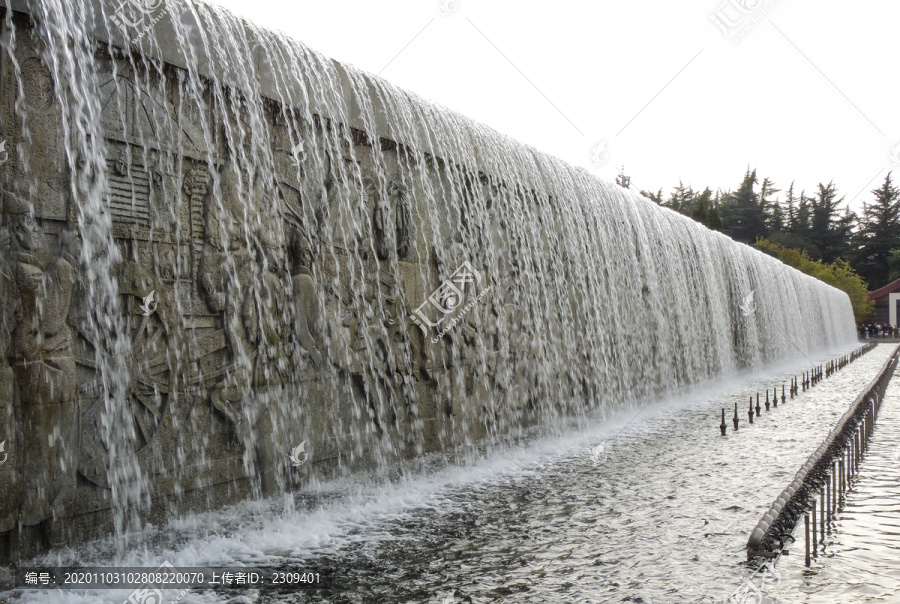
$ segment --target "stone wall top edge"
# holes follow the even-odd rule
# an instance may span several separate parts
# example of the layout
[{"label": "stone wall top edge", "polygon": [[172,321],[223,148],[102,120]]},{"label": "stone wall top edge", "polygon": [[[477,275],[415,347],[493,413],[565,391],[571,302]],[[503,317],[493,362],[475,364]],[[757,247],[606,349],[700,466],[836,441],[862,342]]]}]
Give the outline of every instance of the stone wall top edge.
[{"label": "stone wall top edge", "polygon": [[[89,8],[89,35],[94,39],[122,49],[130,48],[133,52],[157,58],[166,63],[184,69],[193,64],[196,73],[236,89],[247,89],[246,83],[220,61],[206,55],[202,32],[204,27],[197,20],[194,11],[182,12],[182,34],[188,37],[181,42],[168,13],[153,25],[153,36],[145,35],[130,42],[110,21],[110,17],[121,4],[121,0],[87,0]],[[419,135],[417,140],[400,140],[390,125],[391,111],[385,107],[379,95],[375,93],[374,76],[328,57],[339,80],[346,105],[345,114],[341,116],[332,115],[322,99],[308,97],[310,113],[337,120],[349,127],[364,131],[368,130],[362,118],[361,106],[370,105],[377,136],[405,145],[421,149],[437,148],[433,133],[426,128],[413,134]],[[276,83],[275,77],[268,77],[267,57],[262,56],[262,48],[257,46],[253,59],[259,77],[258,81],[250,83],[254,93],[277,102],[283,102],[283,97],[304,98],[300,90],[292,91],[284,88],[300,84],[283,78]],[[481,165],[479,150],[470,139],[468,149],[460,149],[454,158],[452,149],[443,159],[463,165],[472,162],[466,158],[476,157]],[[0,0],[17,12],[33,15],[37,12],[34,0]],[[368,96],[367,103],[360,103],[351,85],[351,74],[366,81],[365,92]],[[248,41],[254,38],[254,28],[242,18],[234,17],[243,24]],[[192,49],[194,56],[187,55],[186,46]],[[183,0],[197,6],[196,0]]]}]

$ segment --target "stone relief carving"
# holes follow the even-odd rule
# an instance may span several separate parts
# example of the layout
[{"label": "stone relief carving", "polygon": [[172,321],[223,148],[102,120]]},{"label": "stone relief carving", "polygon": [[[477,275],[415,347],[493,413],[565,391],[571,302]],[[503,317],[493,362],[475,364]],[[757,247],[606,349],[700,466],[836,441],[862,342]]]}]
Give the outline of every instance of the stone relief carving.
[{"label": "stone relief carving", "polygon": [[[178,387],[177,380],[183,373],[183,365],[172,352],[173,341],[177,338],[172,327],[178,324],[174,311],[175,303],[171,292],[160,278],[139,262],[130,261],[123,264],[118,272],[121,299],[127,312],[125,320],[131,343],[131,352],[128,364],[131,376],[125,398],[136,429],[132,445],[139,452],[151,443],[165,420],[170,396]],[[83,476],[97,486],[108,488],[109,445],[106,441],[102,423],[105,410],[100,390],[102,386],[98,375],[78,385],[83,402],[81,416],[82,425],[79,470]],[[102,354],[111,354],[102,342],[95,342],[90,339],[89,330],[81,330],[81,337],[90,342],[90,355],[81,363],[92,363],[94,352],[98,347]],[[155,299],[150,315],[140,309],[143,301],[152,291]]]},{"label": "stone relief carving", "polygon": [[213,313],[224,313],[227,293],[230,286],[229,259],[236,265],[244,261],[245,253],[242,247],[236,222],[227,210],[221,213],[221,218],[216,217],[218,208],[214,207],[214,202],[208,202],[206,209],[205,231],[206,235],[200,258],[197,276],[199,290],[203,296],[209,310]]},{"label": "stone relief carving", "polygon": [[372,371],[378,376],[395,419],[399,419],[408,414],[415,412],[415,379],[410,351],[408,327],[402,320],[401,305],[401,286],[392,272],[388,270],[382,270],[379,274],[379,284],[383,301],[384,315],[382,321],[382,329],[376,331],[374,338],[376,342],[376,358],[380,363],[373,363]]},{"label": "stone relief carving", "polygon": [[[351,207],[351,213],[348,217],[352,231],[350,235],[355,241],[350,243],[356,246],[356,253],[364,263],[370,259],[370,251],[374,245],[376,254],[386,253],[388,248],[377,240],[378,232],[375,226],[376,220],[381,221],[377,209],[381,203],[380,196],[376,179],[370,176],[363,176],[359,185],[351,175],[351,180],[345,187],[350,189],[351,199],[356,196],[356,189],[359,189],[359,204],[353,204],[356,208]],[[372,237],[376,238],[373,244]]]},{"label": "stone relief carving", "polygon": [[374,202],[373,221],[373,227],[378,257],[382,260],[390,260],[395,252],[397,258],[403,260],[409,256],[411,245],[409,198],[409,189],[398,180],[393,180],[388,183],[388,195],[385,199],[378,190],[374,179],[368,178],[366,182],[367,196]]},{"label": "stone relief carving", "polygon": [[15,318],[19,299],[17,295],[14,266],[11,255],[11,236],[8,228],[2,227],[0,231],[0,442],[4,442],[3,463],[0,467],[0,488],[5,495],[0,501],[0,534],[11,530],[17,522],[20,501],[16,467],[18,444],[16,432],[16,417],[14,404],[15,386],[15,376],[11,361],[13,355],[12,346],[12,332],[15,326]]},{"label": "stone relief carving", "polygon": [[[250,392],[245,394],[241,407],[231,419],[237,422],[239,429],[246,430],[252,429],[259,412],[260,397],[265,389],[282,385],[281,365],[283,358],[287,333],[285,317],[289,312],[284,275],[280,269],[274,268],[276,260],[275,244],[265,231],[260,231],[254,239],[251,258],[238,278],[240,283],[246,283],[245,288],[235,288],[230,302],[236,313],[226,315],[226,333],[239,368],[246,359],[250,364],[246,375],[241,369],[233,372],[232,377],[244,379],[243,383],[250,385]],[[239,358],[241,353],[247,355],[245,359]]]},{"label": "stone relief carving", "polygon": [[[208,191],[209,175],[205,160],[209,157],[198,128],[193,122],[196,110],[186,105],[179,108],[179,120],[170,102],[153,86],[136,87],[130,65],[118,65],[114,76],[111,63],[103,63],[109,70],[101,77],[99,93],[102,101],[101,123],[106,141],[106,177],[109,182],[109,207],[120,254],[125,258],[114,274],[132,350],[128,362],[131,376],[125,398],[136,431],[131,443],[139,460],[146,461],[153,455],[151,444],[160,443],[160,433],[169,438],[190,407],[183,404],[179,419],[173,418],[169,402],[178,389],[195,388],[201,379],[192,371],[188,352],[181,331],[185,321],[178,308],[191,309],[189,284],[197,270],[202,250],[202,203]],[[96,341],[88,320],[89,309],[74,304],[70,319],[77,329],[76,351],[79,379],[78,391],[81,404],[81,443],[78,465],[79,474],[98,487],[108,488],[109,452],[103,425],[102,381],[95,368],[96,357],[112,354],[104,340]],[[68,177],[79,182],[98,178],[96,172],[84,177],[89,162],[79,157],[78,168]],[[175,174],[173,142],[177,140],[185,178]],[[155,300],[151,314],[141,312],[142,301],[152,292]],[[210,342],[205,336],[198,339],[203,347]],[[183,202],[175,194],[180,183]],[[187,320],[196,328],[192,313]],[[176,232],[186,234],[179,242]]]},{"label": "stone relief carving", "polygon": [[367,190],[374,201],[373,228],[375,239],[375,245],[378,258],[382,260],[387,260],[391,258],[391,250],[394,245],[394,233],[391,232],[392,222],[391,217],[392,214],[389,200],[384,198],[381,194],[374,179],[368,179]]},{"label": "stone relief carving", "polygon": [[14,374],[21,415],[19,421],[22,433],[28,437],[20,444],[22,456],[21,477],[22,501],[19,522],[26,526],[33,526],[62,513],[74,488],[78,440],[78,417],[75,393],[76,368],[72,347],[72,333],[66,322],[74,284],[79,246],[77,238],[65,230],[59,236],[59,251],[51,252],[39,219],[35,219],[31,205],[12,194],[7,194],[4,210],[8,217],[14,243],[13,267],[19,299],[19,310],[12,336]]},{"label": "stone relief carving", "polygon": [[311,272],[312,256],[308,240],[303,232],[296,228],[292,233],[290,245],[291,275],[292,288],[291,307],[293,311],[293,331],[295,342],[308,356],[314,370],[318,372],[323,368],[322,356],[317,343],[320,339],[319,328],[321,317],[318,299],[318,289]]},{"label": "stone relief carving", "polygon": [[[459,414],[465,396],[477,396],[495,374],[506,374],[492,366],[498,328],[478,323],[487,315],[499,318],[493,306],[476,309],[436,345],[408,320],[410,304],[417,304],[464,261],[473,260],[472,245],[484,246],[483,239],[462,216],[431,254],[436,266],[423,266],[425,251],[416,238],[432,243],[425,224],[417,232],[412,218],[419,215],[409,173],[396,162],[397,145],[382,143],[390,177],[376,176],[371,150],[358,135],[337,143],[312,119],[289,132],[311,142],[298,166],[293,144],[285,144],[277,111],[270,117],[281,142],[272,142],[273,155],[250,167],[234,143],[228,163],[218,163],[226,137],[217,124],[209,142],[201,133],[197,107],[171,105],[182,83],[137,86],[128,64],[100,78],[106,170],[87,171],[95,162],[86,160],[60,179],[63,202],[52,200],[53,212],[30,216],[19,201],[4,204],[0,229],[0,432],[15,424],[44,437],[61,424],[56,450],[16,445],[13,477],[4,478],[12,463],[0,469],[0,489],[13,485],[12,496],[0,505],[0,534],[18,522],[39,524],[65,508],[79,472],[79,489],[94,489],[83,499],[100,509],[105,503],[109,450],[103,436],[103,387],[95,360],[113,353],[91,335],[83,274],[78,276],[71,249],[56,251],[54,235],[79,214],[69,184],[108,179],[110,216],[121,261],[114,274],[132,352],[126,363],[131,375],[125,399],[135,431],[133,445],[142,473],[165,476],[166,489],[192,488],[204,481],[245,479],[247,459],[255,459],[261,475],[278,467],[286,451],[277,450],[272,401],[295,384],[287,418],[326,411],[376,428],[381,436],[413,433],[422,409],[434,402]],[[227,472],[193,476],[173,488],[168,471],[179,463],[169,452],[189,456],[210,439],[210,458],[245,461]],[[153,291],[157,303],[149,314],[141,310],[142,300]],[[28,90],[53,87],[29,76]],[[76,239],[62,234],[62,246],[77,247]],[[30,340],[21,336],[29,325],[38,325]],[[20,479],[33,468],[42,469],[26,482]],[[44,237],[40,223],[53,224]],[[39,318],[37,299],[46,309]]]},{"label": "stone relief carving", "polygon": [[411,250],[411,224],[410,205],[409,198],[410,192],[408,187],[398,180],[395,180],[390,183],[390,193],[392,198],[396,199],[395,204],[395,222],[396,230],[397,252],[399,259],[404,260],[409,257]]},{"label": "stone relief carving", "polygon": [[[262,260],[265,254],[263,242],[255,241],[255,249],[248,249],[245,244],[248,238],[243,232],[240,220],[239,191],[224,185],[222,198],[207,197],[206,230],[207,238],[200,264],[198,289],[204,294],[209,310],[221,317],[227,351],[227,365],[224,369],[224,379],[214,386],[211,396],[212,405],[221,412],[236,426],[240,422],[243,398],[255,390],[254,378],[259,378],[257,366],[266,359],[258,360],[260,337],[258,304],[256,298],[260,293],[260,286],[266,287],[270,280],[268,273],[255,275],[256,262]],[[263,233],[253,233],[258,237]]]},{"label": "stone relief carving", "polygon": [[24,77],[23,87],[27,101],[26,110],[29,114],[46,115],[52,110],[56,100],[56,96],[52,76],[40,59],[36,57],[29,57],[22,61],[20,69]]}]

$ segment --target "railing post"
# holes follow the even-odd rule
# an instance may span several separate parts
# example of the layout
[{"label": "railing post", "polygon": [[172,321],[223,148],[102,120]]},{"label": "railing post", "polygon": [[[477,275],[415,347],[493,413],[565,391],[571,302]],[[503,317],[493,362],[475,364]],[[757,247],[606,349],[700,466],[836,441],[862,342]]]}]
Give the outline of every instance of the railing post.
[{"label": "railing post", "polygon": [[805,516],[805,566],[808,567],[810,566],[810,519],[808,513]]}]

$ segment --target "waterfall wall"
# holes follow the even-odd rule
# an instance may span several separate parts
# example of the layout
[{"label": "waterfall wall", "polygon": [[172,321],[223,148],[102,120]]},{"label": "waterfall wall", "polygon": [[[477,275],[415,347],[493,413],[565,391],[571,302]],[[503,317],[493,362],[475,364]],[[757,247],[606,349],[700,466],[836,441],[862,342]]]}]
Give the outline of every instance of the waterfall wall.
[{"label": "waterfall wall", "polygon": [[393,460],[494,442],[535,424],[587,413],[608,414],[705,380],[854,341],[853,315],[847,295],[669,210],[380,80],[336,63],[301,44],[200,3],[153,0],[117,2],[58,0],[14,2],[3,14],[0,111],[6,155],[0,151],[0,435],[7,457],[0,470],[0,553],[18,555],[114,529],[120,537],[176,509],[205,508],[240,498],[283,492],[313,479],[363,467],[385,473]]}]

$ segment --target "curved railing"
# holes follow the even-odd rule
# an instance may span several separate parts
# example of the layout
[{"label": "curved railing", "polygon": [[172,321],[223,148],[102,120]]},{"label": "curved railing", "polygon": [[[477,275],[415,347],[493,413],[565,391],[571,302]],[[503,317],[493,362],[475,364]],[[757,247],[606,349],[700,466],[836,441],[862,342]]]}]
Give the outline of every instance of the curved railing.
[{"label": "curved railing", "polygon": [[886,388],[898,363],[899,345],[872,381],[840,419],[821,444],[801,467],[791,482],[775,500],[753,530],[747,543],[748,559],[759,557],[771,558],[776,557],[793,531],[800,518],[808,511],[815,508],[815,494],[824,487],[829,494],[827,498],[822,494],[822,513],[831,513],[836,505],[836,492],[846,484],[844,477],[858,465],[859,456],[865,448]]}]

